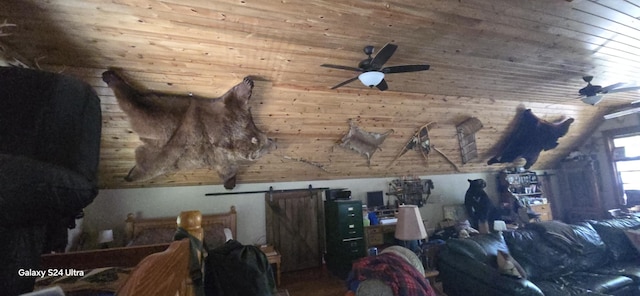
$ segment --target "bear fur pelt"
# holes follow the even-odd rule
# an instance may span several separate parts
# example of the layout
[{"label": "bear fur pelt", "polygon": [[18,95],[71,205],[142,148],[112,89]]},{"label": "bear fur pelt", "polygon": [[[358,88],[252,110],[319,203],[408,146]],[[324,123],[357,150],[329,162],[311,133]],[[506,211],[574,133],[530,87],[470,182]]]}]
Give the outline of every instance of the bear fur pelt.
[{"label": "bear fur pelt", "polygon": [[518,124],[508,137],[504,143],[500,153],[488,160],[487,164],[490,165],[496,163],[507,163],[512,162],[521,157],[526,160],[525,169],[529,169],[537,160],[542,150],[546,151],[554,148],[558,146],[557,140],[568,132],[570,125],[574,122],[574,118],[566,118],[557,122],[549,122],[537,117],[532,113],[531,108],[523,111],[519,120]]},{"label": "bear fur pelt", "polygon": [[208,98],[186,95],[178,95],[139,90],[133,87],[116,71],[112,69],[102,74],[102,78],[113,91],[121,108],[127,115],[132,128],[139,136],[143,144],[138,147],[135,152],[136,165],[131,169],[125,179],[129,181],[146,181],[161,175],[174,173],[180,170],[188,170],[200,168],[213,168],[223,181],[225,189],[231,189],[235,187],[239,161],[254,161],[275,147],[274,142],[255,126],[247,103],[251,96],[254,83],[248,77],[219,98]]},{"label": "bear fur pelt", "polygon": [[357,126],[351,118],[348,123],[350,127],[348,133],[343,136],[339,143],[339,146],[355,151],[367,158],[367,165],[370,166],[370,159],[376,151],[380,149],[379,146],[385,141],[386,137],[395,132],[391,129],[383,134],[364,131]]}]

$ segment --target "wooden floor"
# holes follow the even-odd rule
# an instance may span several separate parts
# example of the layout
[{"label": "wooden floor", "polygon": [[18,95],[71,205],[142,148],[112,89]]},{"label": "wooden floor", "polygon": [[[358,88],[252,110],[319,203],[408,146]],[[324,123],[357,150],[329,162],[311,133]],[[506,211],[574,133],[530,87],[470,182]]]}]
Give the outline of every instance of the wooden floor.
[{"label": "wooden floor", "polygon": [[278,289],[287,289],[290,296],[343,296],[347,291],[345,281],[332,275],[329,271],[324,268],[314,268],[299,271],[284,273],[281,276],[281,284]]},{"label": "wooden floor", "polygon": [[[287,289],[290,296],[344,296],[347,291],[345,281],[332,275],[329,271],[324,268],[315,268],[306,270],[284,273],[281,276],[281,285],[277,288],[282,289]],[[436,285],[436,292],[438,296],[446,296],[442,291],[441,283],[439,281]]]}]

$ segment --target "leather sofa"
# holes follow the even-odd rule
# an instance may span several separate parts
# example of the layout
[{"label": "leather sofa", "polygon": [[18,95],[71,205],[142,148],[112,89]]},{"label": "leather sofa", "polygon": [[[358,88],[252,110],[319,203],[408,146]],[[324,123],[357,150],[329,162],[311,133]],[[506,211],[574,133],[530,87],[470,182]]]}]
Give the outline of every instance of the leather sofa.
[{"label": "leather sofa", "polygon": [[[565,296],[572,295],[640,295],[640,255],[624,233],[625,229],[640,228],[640,219],[633,218],[582,222],[574,224],[566,224],[559,221],[552,221],[532,223],[523,228],[513,231],[506,231],[502,234],[494,233],[474,236],[466,239],[450,239],[439,253],[438,264],[444,291],[448,296],[465,295],[502,295],[506,296],[525,295]],[[509,253],[526,273],[526,277],[520,278],[500,272],[497,263],[498,250]]]},{"label": "leather sofa", "polygon": [[40,270],[40,255],[44,252],[64,250],[67,240],[67,228],[72,225],[82,209],[91,203],[98,193],[97,180],[101,131],[101,112],[99,99],[95,92],[88,84],[71,76],[29,69],[0,67],[0,236],[2,240],[0,247],[0,295],[15,295],[33,290],[35,277],[19,276],[19,270]]}]

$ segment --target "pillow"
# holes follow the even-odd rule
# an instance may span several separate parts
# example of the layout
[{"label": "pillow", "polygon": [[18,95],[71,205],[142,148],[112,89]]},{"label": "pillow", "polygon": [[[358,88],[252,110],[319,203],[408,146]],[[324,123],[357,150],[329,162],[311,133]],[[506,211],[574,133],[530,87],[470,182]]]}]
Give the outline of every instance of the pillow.
[{"label": "pillow", "polygon": [[526,278],[526,273],[517,261],[509,254],[499,249],[497,256],[497,265],[500,272],[502,274],[519,278]]},{"label": "pillow", "polygon": [[232,235],[231,230],[227,228],[222,224],[216,223],[218,224],[214,224],[205,226],[204,231],[204,241],[208,249],[214,249],[222,245],[231,239],[234,239]]},{"label": "pillow", "polygon": [[547,221],[526,224],[526,228],[536,231],[545,238],[546,241],[553,246],[561,250],[567,254],[577,253],[582,255],[584,246],[580,242],[571,225],[555,220]]},{"label": "pillow", "polygon": [[232,232],[230,228],[225,228],[223,229],[225,237],[225,242],[231,240],[235,239],[234,238]]},{"label": "pillow", "polygon": [[624,232],[625,234],[628,238],[631,243],[638,251],[640,254],[640,230],[625,230]]},{"label": "pillow", "polygon": [[140,232],[127,246],[136,246],[156,244],[169,243],[173,241],[174,236],[176,232],[176,228],[154,228],[152,229],[145,229]]}]

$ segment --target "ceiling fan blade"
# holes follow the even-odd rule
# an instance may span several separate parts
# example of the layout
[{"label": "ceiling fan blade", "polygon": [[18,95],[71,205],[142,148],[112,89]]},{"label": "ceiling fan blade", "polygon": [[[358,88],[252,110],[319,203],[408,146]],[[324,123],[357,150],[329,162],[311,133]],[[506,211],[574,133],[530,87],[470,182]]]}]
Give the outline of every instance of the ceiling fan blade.
[{"label": "ceiling fan blade", "polygon": [[599,91],[599,93],[609,93],[613,91],[615,89],[625,84],[626,83],[615,83],[617,84],[608,85],[610,86],[602,87]]},{"label": "ceiling fan blade", "polygon": [[388,89],[388,86],[385,80],[384,79],[377,85],[376,86],[380,91],[384,91]]},{"label": "ceiling fan blade", "polygon": [[359,68],[346,66],[337,65],[329,64],[323,64],[319,66],[343,70],[348,70],[352,71],[363,72],[363,70]]},{"label": "ceiling fan blade", "polygon": [[611,119],[619,117],[636,113],[640,112],[640,107],[635,107],[637,108],[633,108],[619,111],[611,113],[604,115],[604,119]]},{"label": "ceiling fan blade", "polygon": [[397,48],[397,45],[391,43],[387,43],[376,55],[370,62],[371,70],[378,70],[387,62],[389,58],[393,55]]},{"label": "ceiling fan blade", "polygon": [[640,86],[636,86],[634,87],[618,88],[610,90],[607,93],[627,92],[628,91],[640,90]]},{"label": "ceiling fan blade", "polygon": [[401,66],[396,66],[386,67],[380,70],[382,72],[386,74],[397,73],[411,72],[429,70],[431,66],[427,65],[403,65]]},{"label": "ceiling fan blade", "polygon": [[358,79],[358,76],[356,76],[352,78],[347,80],[332,87],[331,89],[335,89],[339,87],[343,86],[354,81]]}]

